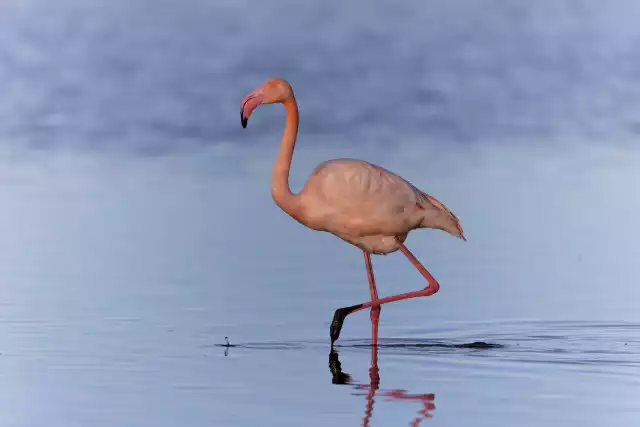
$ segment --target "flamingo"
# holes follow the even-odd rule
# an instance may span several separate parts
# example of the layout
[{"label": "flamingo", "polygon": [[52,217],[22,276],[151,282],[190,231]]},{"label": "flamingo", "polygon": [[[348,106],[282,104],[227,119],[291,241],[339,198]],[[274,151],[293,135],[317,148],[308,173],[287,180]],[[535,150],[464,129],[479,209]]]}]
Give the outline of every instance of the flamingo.
[{"label": "flamingo", "polygon": [[[292,87],[286,80],[279,78],[270,78],[242,99],[240,112],[242,128],[246,128],[251,112],[262,104],[282,103],[285,110],[285,126],[277,156],[272,170],[271,183],[271,194],[276,205],[298,222],[313,230],[328,232],[363,251],[370,290],[371,301],[336,309],[330,327],[331,348],[339,337],[346,315],[369,308],[372,327],[372,346],[378,346],[378,325],[382,305],[391,302],[434,295],[441,285],[404,245],[410,231],[422,228],[439,229],[466,241],[459,219],[447,207],[432,196],[420,190],[400,176],[380,166],[358,159],[342,158],[325,161],[315,168],[299,193],[294,195],[289,185],[290,168],[298,131],[299,120],[298,107]],[[386,255],[398,251],[402,252],[427,281],[425,289],[380,298],[377,291],[371,259],[371,254]]]}]

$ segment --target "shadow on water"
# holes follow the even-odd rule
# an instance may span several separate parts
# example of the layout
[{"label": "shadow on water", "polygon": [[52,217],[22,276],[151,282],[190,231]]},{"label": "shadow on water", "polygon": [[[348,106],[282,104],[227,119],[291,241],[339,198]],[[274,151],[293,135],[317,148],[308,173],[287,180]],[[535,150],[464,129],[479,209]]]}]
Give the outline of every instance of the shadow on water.
[{"label": "shadow on water", "polygon": [[[372,347],[370,339],[342,340],[332,350],[326,341],[264,342],[230,343],[227,338],[225,344],[214,344],[220,348],[224,348],[225,356],[232,350],[271,351],[286,351],[329,350],[329,366],[332,384],[350,386],[355,390],[353,394],[365,398],[363,425],[368,427],[373,416],[376,398],[391,402],[414,402],[418,407],[415,415],[408,425],[417,427],[426,419],[434,416],[436,397],[433,390],[414,390],[414,394],[406,390],[381,388],[381,374],[378,365],[378,356],[394,358],[419,355],[437,359],[442,363],[456,363],[462,358],[473,358],[472,368],[498,372],[528,369],[525,365],[533,366],[543,364],[553,365],[565,372],[576,372],[602,376],[625,378],[634,375],[640,365],[640,324],[625,323],[563,322],[492,322],[467,325],[440,331],[443,335],[437,338],[387,338],[379,340],[378,346]],[[371,360],[368,382],[355,381],[351,375],[343,370],[338,352],[345,353],[371,351]]]},{"label": "shadow on water", "polygon": [[[381,349],[394,349],[413,350],[427,352],[435,350],[478,349],[493,349],[504,348],[504,345],[495,343],[489,343],[482,341],[476,341],[468,343],[449,343],[432,340],[427,340],[405,339],[399,338],[397,339],[380,339],[377,347]],[[231,344],[227,336],[225,339],[225,344],[216,344],[213,346],[225,348],[225,355],[228,355],[229,348],[235,348],[259,350],[297,350],[327,345],[323,342],[306,341],[292,342],[253,342],[235,344]],[[342,344],[336,344],[334,348],[340,348],[347,349],[372,348],[370,340],[343,340]]]},{"label": "shadow on water", "polygon": [[[552,364],[578,367],[583,366],[598,366],[602,369],[612,372],[622,369],[640,367],[640,324],[631,323],[563,321],[549,322],[516,321],[467,325],[443,332],[443,336],[438,338],[385,338],[379,340],[378,347],[381,352],[392,355],[414,355],[419,354],[435,356],[453,353],[463,356],[490,359],[502,363]],[[237,343],[232,344],[228,342],[214,346],[225,348],[226,352],[233,347],[245,349],[282,351],[315,348],[326,348],[328,342],[322,341],[271,342]],[[370,339],[341,340],[335,345],[338,351],[360,351],[371,347]]]},{"label": "shadow on water", "polygon": [[[431,340],[392,339],[381,339],[378,344],[378,348],[387,349],[404,349],[409,350],[414,349],[419,350],[454,349],[489,349],[504,348],[504,345],[495,343],[489,343],[482,341],[476,341],[468,343],[448,343],[439,341]],[[346,344],[341,344],[334,346],[337,348],[367,348],[372,346],[369,342],[351,341],[345,340]]]},{"label": "shadow on water", "polygon": [[370,379],[369,383],[361,383],[353,382],[350,374],[343,372],[338,353],[333,348],[329,355],[329,366],[332,377],[332,383],[342,385],[351,385],[358,391],[356,395],[364,395],[366,400],[365,413],[362,424],[363,427],[369,426],[373,411],[376,397],[385,397],[392,401],[414,401],[422,405],[416,415],[409,425],[413,427],[418,426],[424,419],[433,417],[431,411],[435,410],[435,393],[411,394],[405,390],[399,389],[380,389],[380,376],[378,364],[378,348],[371,346],[371,366],[369,370]]},{"label": "shadow on water", "polygon": [[[614,365],[630,365],[637,366],[640,353],[640,324],[607,322],[545,322],[515,321],[517,322],[482,323],[460,326],[450,330],[441,330],[442,336],[435,338],[381,338],[378,343],[379,350],[389,354],[437,354],[463,351],[464,355],[497,358],[504,361],[564,363],[584,364],[595,363]],[[231,343],[226,338],[226,344],[215,344],[216,347],[261,350],[298,350],[321,347],[326,348],[327,341],[259,342]],[[339,350],[359,350],[371,347],[371,339],[342,339],[334,346]],[[473,351],[483,349],[492,351]]]},{"label": "shadow on water", "polygon": [[[366,401],[362,426],[368,427],[372,416],[376,397],[383,397],[391,401],[414,401],[421,406],[414,418],[409,422],[409,426],[414,427],[419,426],[423,420],[433,417],[432,411],[435,410],[435,393],[422,393],[414,394],[402,389],[380,389],[380,370],[378,364],[378,357],[379,349],[417,349],[425,351],[436,349],[488,349],[505,347],[500,344],[493,344],[480,341],[458,344],[430,341],[392,339],[390,340],[383,340],[375,347],[365,341],[360,342],[348,341],[344,344],[330,349],[329,356],[329,367],[331,375],[332,384],[352,386],[356,390],[355,395],[364,396]],[[369,371],[369,383],[363,383],[355,382],[350,374],[343,371],[338,352],[339,347],[344,349],[353,348],[371,348],[371,363]],[[233,344],[225,337],[225,344],[216,344],[215,347],[225,347],[224,356],[228,355],[231,348],[275,350],[305,349],[320,344],[311,342],[301,343],[255,343]]]}]

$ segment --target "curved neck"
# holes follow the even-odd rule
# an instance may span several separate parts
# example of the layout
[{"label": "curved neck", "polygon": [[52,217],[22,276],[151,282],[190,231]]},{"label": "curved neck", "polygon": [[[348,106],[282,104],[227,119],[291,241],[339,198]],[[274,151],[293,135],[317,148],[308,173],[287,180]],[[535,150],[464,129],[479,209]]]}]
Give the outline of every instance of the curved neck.
[{"label": "curved neck", "polygon": [[286,123],[279,150],[272,172],[271,188],[272,196],[277,205],[286,212],[298,220],[300,212],[300,206],[298,196],[294,195],[289,186],[289,175],[298,129],[298,108],[294,96],[283,102],[285,108],[286,116]]}]

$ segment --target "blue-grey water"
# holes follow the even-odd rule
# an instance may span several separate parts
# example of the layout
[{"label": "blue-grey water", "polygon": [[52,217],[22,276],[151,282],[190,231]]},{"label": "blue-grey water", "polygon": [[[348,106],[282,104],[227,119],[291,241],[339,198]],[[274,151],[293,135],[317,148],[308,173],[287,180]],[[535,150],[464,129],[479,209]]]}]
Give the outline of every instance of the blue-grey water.
[{"label": "blue-grey water", "polygon": [[[0,427],[349,426],[634,426],[640,421],[640,202],[637,186],[640,181],[640,4],[635,1],[367,1],[148,0],[9,0],[0,2]],[[292,187],[298,190],[316,163],[335,157],[359,157],[394,170],[443,202],[461,218],[468,243],[436,231],[414,232],[406,244],[442,284],[435,296],[383,306],[380,325],[381,347],[372,354],[369,315],[363,311],[347,318],[335,355],[330,353],[328,327],[335,308],[366,301],[369,291],[361,252],[330,235],[305,229],[277,208],[270,198],[269,178],[283,124],[283,110],[277,106],[260,107],[243,130],[238,115],[241,97],[272,75],[292,82],[301,111],[300,135],[291,175]],[[420,276],[400,253],[373,259],[381,296],[424,287]],[[472,342],[488,342],[490,348],[465,348]],[[377,356],[379,384],[370,365]]]}]

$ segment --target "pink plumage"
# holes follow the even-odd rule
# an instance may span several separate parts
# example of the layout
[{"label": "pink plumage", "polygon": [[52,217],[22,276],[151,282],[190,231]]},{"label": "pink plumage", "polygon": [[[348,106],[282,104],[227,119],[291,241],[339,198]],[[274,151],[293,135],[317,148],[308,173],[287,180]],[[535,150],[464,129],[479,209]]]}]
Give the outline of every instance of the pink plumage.
[{"label": "pink plumage", "polygon": [[[330,329],[332,345],[339,336],[344,319],[348,314],[370,307],[372,324],[372,344],[377,346],[378,324],[381,304],[416,297],[433,295],[439,288],[439,284],[406,247],[404,243],[410,231],[419,228],[439,229],[465,240],[459,220],[446,206],[433,197],[418,189],[402,177],[382,167],[357,159],[336,159],[323,162],[314,169],[301,191],[297,195],[291,191],[288,181],[290,167],[298,131],[298,107],[291,87],[285,80],[272,78],[243,98],[241,110],[241,122],[245,128],[251,112],[261,104],[283,103],[286,113],[286,125],[272,174],[271,190],[274,201],[285,212],[304,225],[315,230],[328,232],[363,250],[370,285],[371,301],[336,310]],[[398,250],[402,251],[428,282],[428,286],[422,290],[381,298],[377,294],[370,254],[388,254]]]}]

